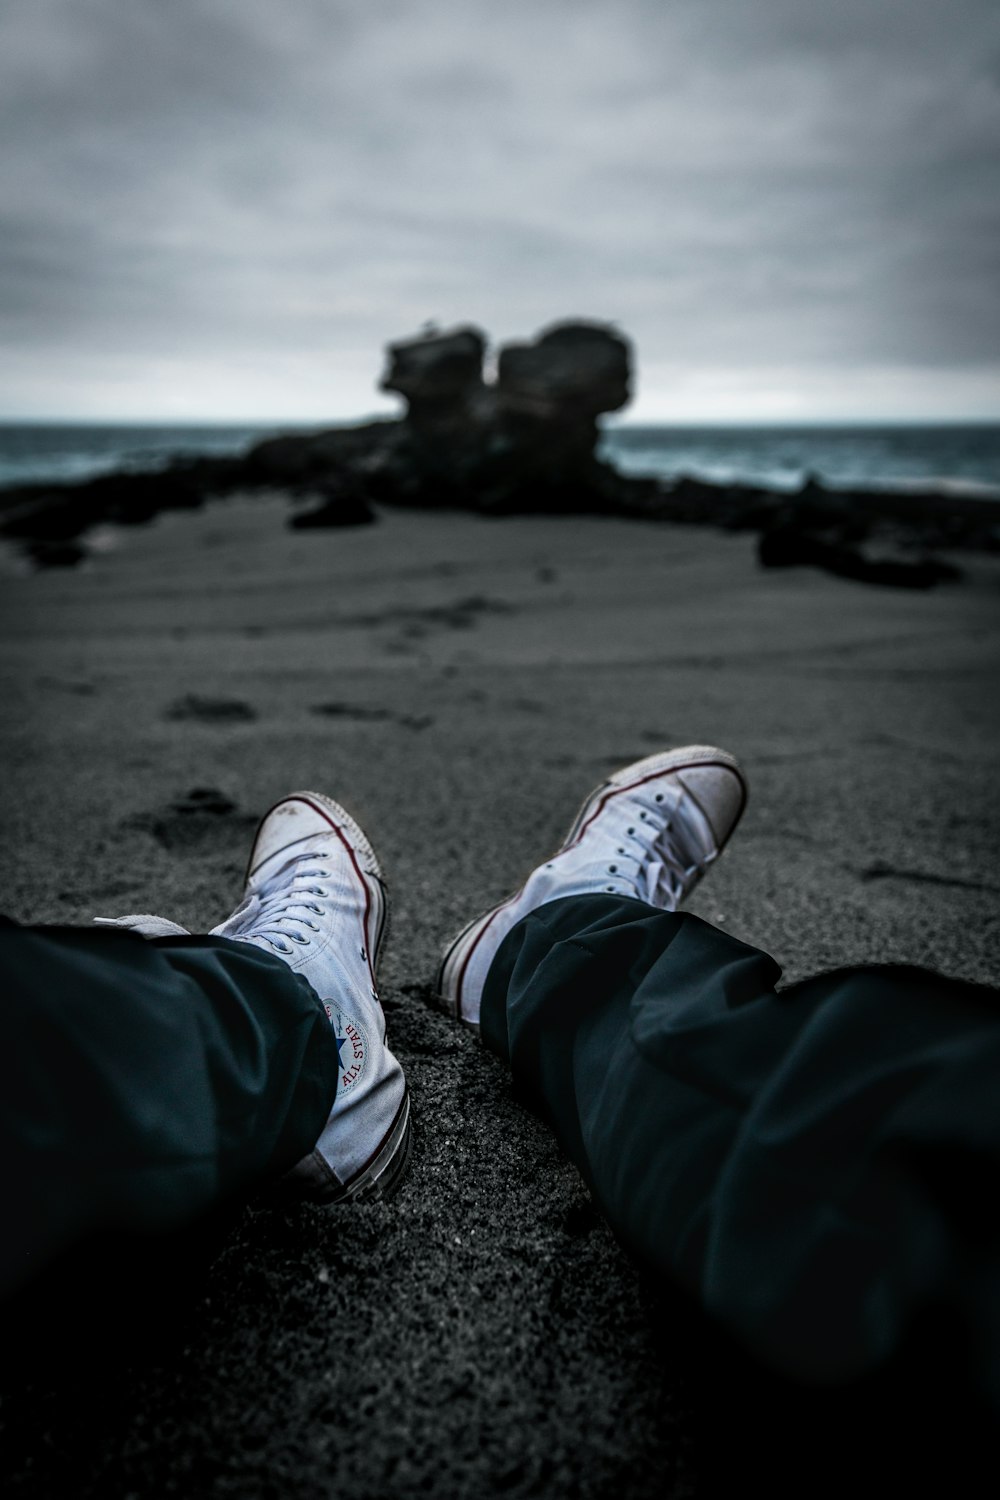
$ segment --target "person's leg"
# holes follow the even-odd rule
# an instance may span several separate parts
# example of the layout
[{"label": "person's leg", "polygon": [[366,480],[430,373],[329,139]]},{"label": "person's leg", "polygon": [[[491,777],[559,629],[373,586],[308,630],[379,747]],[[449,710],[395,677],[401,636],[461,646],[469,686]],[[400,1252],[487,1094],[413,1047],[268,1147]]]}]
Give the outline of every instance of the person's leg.
[{"label": "person's leg", "polygon": [[437,980],[444,1005],[457,1019],[480,1028],[533,1104],[549,1118],[622,1239],[661,1276],[686,1287],[773,1365],[804,1379],[847,1380],[873,1368],[894,1348],[912,1312],[932,1302],[995,1353],[1000,1317],[995,1196],[1000,1140],[994,1082],[1000,1062],[1000,995],[910,969],[844,971],[777,994],[778,968],[770,958],[676,909],[720,852],[742,813],[746,786],[738,764],[727,752],[699,746],[661,753],[619,771],[589,796],[561,849],[531,874],[520,892],[470,923],[447,948]]},{"label": "person's leg", "polygon": [[410,1140],[408,1096],[401,1067],[390,1050],[374,980],[387,909],[379,864],[363,831],[338,803],[308,791],[285,798],[266,815],[257,831],[242,899],[232,915],[208,936],[192,936],[165,918],[120,917],[91,930],[0,928],[0,1155],[10,1230],[0,1252],[0,1291],[8,1290],[60,1252],[100,1234],[168,1232],[276,1177],[285,1193],[331,1203],[392,1192],[406,1167]]},{"label": "person's leg", "polygon": [[151,941],[116,929],[25,928],[0,927],[0,1127],[6,1226],[0,1241],[0,1291],[9,1291],[89,1235],[109,1231],[150,1232],[176,1229],[210,1208],[288,1170],[315,1145],[337,1090],[337,1046],[327,1016],[314,990],[275,955],[224,938],[188,937]]},{"label": "person's leg", "polygon": [[511,1066],[518,1089],[550,1122],[624,1243],[652,1269],[694,1291],[701,1303],[775,1366],[799,1377],[836,1380],[859,1376],[893,1353],[914,1312],[937,1304],[987,1350],[997,1348],[999,1280],[994,1205],[1000,1163],[1000,1124],[995,1105],[1000,1059],[1000,994],[914,969],[867,968],[835,972],[777,994],[774,960],[691,916],[667,913],[633,900],[597,894],[553,901],[525,916],[504,940],[491,966],[482,998],[482,1039]]}]

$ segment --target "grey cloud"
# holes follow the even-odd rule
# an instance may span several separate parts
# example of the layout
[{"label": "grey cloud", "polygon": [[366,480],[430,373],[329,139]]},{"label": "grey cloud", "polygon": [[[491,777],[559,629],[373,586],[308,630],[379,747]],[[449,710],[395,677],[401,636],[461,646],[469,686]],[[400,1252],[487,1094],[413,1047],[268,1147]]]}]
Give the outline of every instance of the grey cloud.
[{"label": "grey cloud", "polygon": [[[979,373],[1000,361],[1000,301],[997,282],[1000,17],[992,0],[840,0],[837,6],[786,0],[517,0],[500,8],[483,0],[381,0],[373,5],[302,0],[10,0],[0,10],[0,125],[6,145],[0,172],[0,335],[8,349],[0,409],[43,387],[39,356],[52,359],[51,412],[65,407],[81,377],[90,351],[133,371],[133,385],[162,400],[166,367],[179,371],[192,401],[218,405],[218,369],[231,371],[226,408],[312,409],[319,374],[344,412],[368,408],[380,343],[427,319],[473,318],[503,337],[570,313],[616,318],[632,333],[650,370],[684,366],[740,374],[774,368],[899,369]],[[299,396],[284,372],[269,398],[266,371],[290,363],[302,369]]]}]

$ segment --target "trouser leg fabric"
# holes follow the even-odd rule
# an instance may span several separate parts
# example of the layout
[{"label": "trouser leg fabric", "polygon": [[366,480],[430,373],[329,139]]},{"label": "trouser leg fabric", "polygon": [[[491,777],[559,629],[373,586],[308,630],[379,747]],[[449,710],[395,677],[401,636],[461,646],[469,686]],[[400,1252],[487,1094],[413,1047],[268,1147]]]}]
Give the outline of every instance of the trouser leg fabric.
[{"label": "trouser leg fabric", "polygon": [[970,1340],[995,1351],[1000,1333],[1000,1265],[996,1207],[1000,1158],[1000,993],[908,967],[867,967],[837,971],[776,993],[780,970],[771,958],[690,915],[669,914],[629,899],[591,895],[558,900],[534,911],[507,936],[490,969],[482,1005],[482,1039],[508,1063],[526,1100],[549,1121],[625,1245],[658,1274],[684,1286],[771,1365],[799,1378],[833,1381],[862,1376],[894,1352],[914,1312],[931,1304],[964,1325]]},{"label": "trouser leg fabric", "polygon": [[204,936],[150,941],[114,929],[24,928],[0,926],[0,1151],[2,1155],[5,1231],[0,1238],[0,1291],[9,1291],[88,1235],[110,1232],[144,1233],[172,1230],[294,1165],[315,1143],[332,1106],[338,1074],[336,1044],[322,1006],[310,986],[277,958],[246,944]]}]

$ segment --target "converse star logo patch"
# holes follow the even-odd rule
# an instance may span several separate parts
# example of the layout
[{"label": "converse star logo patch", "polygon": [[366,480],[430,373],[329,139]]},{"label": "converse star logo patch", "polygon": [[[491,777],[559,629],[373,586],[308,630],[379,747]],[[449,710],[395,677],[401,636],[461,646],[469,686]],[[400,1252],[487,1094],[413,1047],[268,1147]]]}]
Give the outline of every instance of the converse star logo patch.
[{"label": "converse star logo patch", "polygon": [[341,1092],[348,1092],[359,1083],[366,1069],[369,1055],[369,1044],[367,1032],[360,1022],[330,1002],[325,1002],[325,1008],[333,1028],[338,1054],[338,1064]]}]

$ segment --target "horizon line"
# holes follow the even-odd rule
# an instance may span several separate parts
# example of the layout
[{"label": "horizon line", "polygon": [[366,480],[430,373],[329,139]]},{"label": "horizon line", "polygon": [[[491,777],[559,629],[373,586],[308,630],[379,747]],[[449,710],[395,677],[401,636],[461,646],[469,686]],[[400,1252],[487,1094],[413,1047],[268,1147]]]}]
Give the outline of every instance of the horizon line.
[{"label": "horizon line", "polygon": [[[680,429],[734,427],[742,428],[891,427],[927,427],[1000,426],[999,411],[996,415],[936,416],[822,416],[766,417],[619,418],[611,414],[598,431],[612,431],[633,428],[675,428]],[[67,415],[0,416],[0,427],[29,427],[34,426],[204,428],[236,427],[271,428],[290,427],[313,428],[358,426],[376,421],[400,421],[403,415],[378,411],[347,417],[206,417],[132,416],[127,417]]]}]

